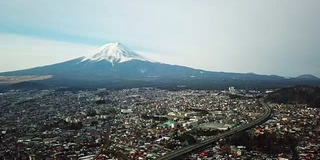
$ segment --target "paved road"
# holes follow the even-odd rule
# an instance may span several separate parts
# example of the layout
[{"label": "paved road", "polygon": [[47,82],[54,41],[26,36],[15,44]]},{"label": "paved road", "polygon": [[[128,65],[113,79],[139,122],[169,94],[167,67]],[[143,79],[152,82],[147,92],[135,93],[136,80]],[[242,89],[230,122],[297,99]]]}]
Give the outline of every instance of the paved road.
[{"label": "paved road", "polygon": [[271,114],[272,110],[270,107],[261,100],[260,101],[260,102],[263,106],[265,110],[265,112],[261,117],[250,123],[242,125],[224,133],[205,140],[195,144],[182,148],[171,153],[167,154],[162,157],[158,158],[158,160],[168,160],[177,159],[182,156],[198,149],[208,146],[214,142],[219,140],[219,139],[227,137],[232,135],[238,132],[242,131],[247,130],[268,120]]}]

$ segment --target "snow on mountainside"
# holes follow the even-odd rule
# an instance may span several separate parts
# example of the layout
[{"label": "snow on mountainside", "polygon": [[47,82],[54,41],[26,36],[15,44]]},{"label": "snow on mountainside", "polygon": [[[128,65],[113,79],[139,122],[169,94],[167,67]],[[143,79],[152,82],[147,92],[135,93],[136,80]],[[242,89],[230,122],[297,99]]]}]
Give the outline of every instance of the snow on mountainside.
[{"label": "snow on mountainside", "polygon": [[85,56],[81,62],[88,61],[100,61],[104,60],[109,61],[113,65],[116,63],[120,63],[132,60],[138,60],[147,61],[151,61],[137,54],[128,48],[127,48],[120,43],[116,42],[117,43],[108,43],[104,45],[96,50],[95,50],[93,54],[88,56]]}]

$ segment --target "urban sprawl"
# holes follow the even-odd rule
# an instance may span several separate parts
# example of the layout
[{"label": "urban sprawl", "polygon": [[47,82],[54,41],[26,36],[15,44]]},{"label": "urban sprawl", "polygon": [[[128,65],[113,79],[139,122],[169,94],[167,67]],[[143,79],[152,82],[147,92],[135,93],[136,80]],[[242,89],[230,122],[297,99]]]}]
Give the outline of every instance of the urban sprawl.
[{"label": "urban sprawl", "polygon": [[[10,160],[27,159],[34,160],[43,159],[47,160],[104,159],[130,159],[139,160],[156,159],[184,147],[194,144],[232,129],[251,122],[257,119],[263,114],[264,110],[256,96],[264,96],[258,91],[245,92],[231,87],[226,91],[189,90],[171,91],[152,88],[138,88],[118,90],[110,90],[102,89],[94,90],[70,91],[61,89],[57,90],[42,90],[20,91],[16,90],[0,93],[0,159]],[[232,136],[218,140],[205,149],[195,150],[181,158],[186,159],[223,159],[227,160],[244,159],[277,159],[281,160],[292,159],[319,159],[320,155],[320,109],[310,108],[303,104],[279,104],[267,103],[272,109],[272,114],[268,121],[243,132],[236,133]]]}]

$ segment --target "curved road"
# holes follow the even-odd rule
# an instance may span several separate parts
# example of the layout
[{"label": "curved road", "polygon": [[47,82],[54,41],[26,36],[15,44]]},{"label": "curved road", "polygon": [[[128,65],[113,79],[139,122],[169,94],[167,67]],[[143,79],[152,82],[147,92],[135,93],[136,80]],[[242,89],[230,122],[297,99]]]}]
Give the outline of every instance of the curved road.
[{"label": "curved road", "polygon": [[186,154],[201,148],[208,146],[214,142],[222,138],[224,138],[232,135],[238,132],[242,131],[247,130],[268,120],[271,114],[272,110],[270,107],[261,100],[260,101],[265,110],[265,113],[258,119],[254,121],[247,124],[242,125],[224,133],[202,141],[198,143],[182,148],[171,153],[167,154],[162,157],[158,158],[158,160],[167,160],[176,159]]}]

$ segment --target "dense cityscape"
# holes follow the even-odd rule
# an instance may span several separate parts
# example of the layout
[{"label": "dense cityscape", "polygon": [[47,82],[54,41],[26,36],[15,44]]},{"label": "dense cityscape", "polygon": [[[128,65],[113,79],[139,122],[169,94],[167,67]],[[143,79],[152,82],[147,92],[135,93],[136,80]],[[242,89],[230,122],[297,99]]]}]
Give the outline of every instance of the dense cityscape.
[{"label": "dense cityscape", "polygon": [[226,1],[208,0],[186,1],[159,1],[141,0],[135,1],[107,0],[62,0],[46,1],[0,0],[0,160],[320,160],[320,33],[320,0],[302,0]]},{"label": "dense cityscape", "polygon": [[[253,121],[261,116],[264,111],[258,101],[253,95],[262,95],[257,91],[253,91],[242,97],[235,95],[240,93],[231,86],[228,91],[189,90],[174,91],[162,90],[154,88],[138,88],[118,90],[108,90],[104,89],[76,91],[56,90],[9,91],[0,94],[0,129],[1,133],[0,158],[5,159],[102,159],[155,159],[184,147],[197,143],[209,138]],[[268,121],[245,132],[237,133],[230,137],[221,139],[207,149],[195,151],[184,157],[186,159],[290,159],[296,158],[303,159],[315,159],[319,157],[319,127],[320,109],[309,109],[304,105],[288,105],[268,104],[274,111],[272,116]]]}]

